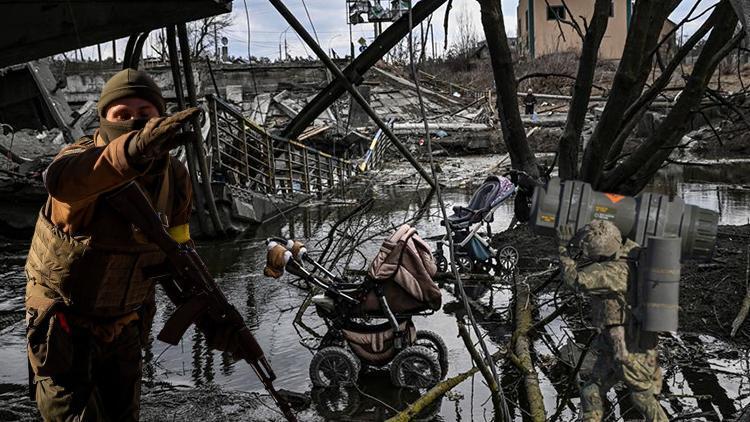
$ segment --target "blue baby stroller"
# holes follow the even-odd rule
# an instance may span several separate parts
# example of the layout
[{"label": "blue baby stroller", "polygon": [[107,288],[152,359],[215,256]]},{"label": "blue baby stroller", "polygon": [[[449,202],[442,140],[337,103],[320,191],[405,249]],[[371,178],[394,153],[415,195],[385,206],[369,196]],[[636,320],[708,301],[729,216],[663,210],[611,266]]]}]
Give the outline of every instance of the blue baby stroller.
[{"label": "blue baby stroller", "polygon": [[[466,206],[453,206],[453,214],[440,224],[450,226],[454,241],[456,263],[460,272],[469,273],[483,272],[489,274],[506,274],[512,271],[517,264],[519,257],[518,251],[512,246],[507,245],[497,250],[490,246],[489,241],[491,234],[491,224],[494,220],[494,214],[503,202],[514,194],[516,187],[508,178],[502,176],[490,175],[476,191]],[[445,272],[449,271],[448,260],[443,251],[443,246],[447,246],[448,240],[445,235],[437,244],[435,259],[438,271]],[[486,234],[480,234],[479,230],[486,225]]]}]

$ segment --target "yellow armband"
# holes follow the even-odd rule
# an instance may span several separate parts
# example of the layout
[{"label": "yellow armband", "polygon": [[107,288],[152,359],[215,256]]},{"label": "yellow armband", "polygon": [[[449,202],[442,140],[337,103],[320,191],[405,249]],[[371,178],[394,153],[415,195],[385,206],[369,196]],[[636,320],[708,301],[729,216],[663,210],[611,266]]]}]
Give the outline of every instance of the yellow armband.
[{"label": "yellow armband", "polygon": [[177,226],[168,228],[168,232],[173,239],[179,243],[184,243],[188,242],[191,238],[190,239],[189,225],[187,224]]}]

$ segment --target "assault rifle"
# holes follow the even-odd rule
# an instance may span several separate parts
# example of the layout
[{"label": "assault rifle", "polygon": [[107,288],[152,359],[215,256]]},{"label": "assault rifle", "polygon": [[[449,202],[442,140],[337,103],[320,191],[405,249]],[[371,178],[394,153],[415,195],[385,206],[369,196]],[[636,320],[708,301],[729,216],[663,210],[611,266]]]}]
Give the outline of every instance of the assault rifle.
[{"label": "assault rifle", "polygon": [[198,320],[204,321],[207,317],[209,322],[218,326],[236,327],[237,355],[249,363],[288,421],[293,422],[297,421],[287,402],[275,389],[272,382],[276,377],[266,358],[262,349],[246,325],[241,315],[235,307],[230,304],[211,276],[202,260],[192,247],[176,242],[165,229],[159,216],[138,184],[132,181],[108,196],[108,203],[124,218],[131,223],[166,254],[172,277],[161,277],[160,282],[170,299],[177,305],[177,309],[167,321],[157,338],[172,345],[177,345],[190,325]]}]

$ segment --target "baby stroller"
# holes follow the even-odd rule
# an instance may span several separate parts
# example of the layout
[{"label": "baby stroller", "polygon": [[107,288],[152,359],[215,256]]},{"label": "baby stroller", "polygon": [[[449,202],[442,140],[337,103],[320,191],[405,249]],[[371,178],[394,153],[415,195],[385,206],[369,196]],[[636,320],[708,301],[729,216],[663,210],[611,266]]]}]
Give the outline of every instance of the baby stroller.
[{"label": "baby stroller", "polygon": [[[494,220],[494,214],[501,204],[515,192],[515,186],[507,177],[491,175],[484,182],[475,192],[467,206],[454,206],[452,215],[448,216],[447,220],[442,221],[441,225],[449,225],[453,236],[456,263],[460,272],[471,273],[479,272],[490,273],[493,269],[496,274],[511,272],[517,264],[519,257],[518,251],[513,247],[508,245],[496,250],[490,246],[488,240],[491,235],[491,224]],[[448,260],[443,252],[443,246],[448,244],[447,235],[436,243],[435,259],[438,271],[443,272],[448,271]],[[485,237],[478,232],[485,223],[487,232]]]},{"label": "baby stroller", "polygon": [[377,255],[371,263],[368,273],[361,282],[350,282],[335,275],[308,255],[303,243],[281,239],[269,239],[266,275],[280,277],[279,267],[304,279],[309,285],[318,287],[325,292],[311,298],[317,312],[325,321],[328,329],[311,361],[310,378],[315,387],[341,386],[355,383],[362,369],[367,367],[382,368],[388,366],[392,383],[400,387],[429,388],[446,376],[448,369],[448,354],[446,345],[440,336],[430,331],[416,330],[411,317],[432,314],[441,307],[441,291],[431,278],[436,271],[432,253],[427,243],[418,236],[415,229],[404,224],[388,239],[384,241]]}]

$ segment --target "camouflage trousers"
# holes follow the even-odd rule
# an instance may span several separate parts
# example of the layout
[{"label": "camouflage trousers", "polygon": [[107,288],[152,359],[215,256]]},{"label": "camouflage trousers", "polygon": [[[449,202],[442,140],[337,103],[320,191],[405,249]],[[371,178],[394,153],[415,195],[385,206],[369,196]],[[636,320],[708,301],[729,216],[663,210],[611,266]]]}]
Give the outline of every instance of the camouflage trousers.
[{"label": "camouflage trousers", "polygon": [[657,361],[657,352],[654,348],[641,353],[628,353],[622,358],[618,357],[609,341],[601,337],[596,340],[595,348],[598,352],[598,356],[589,379],[584,385],[581,391],[581,399],[583,410],[583,421],[588,422],[601,421],[604,415],[604,401],[606,394],[617,382],[622,381],[627,388],[633,406],[644,416],[647,421],[666,422],[668,419],[655,396],[661,391],[662,377]]},{"label": "camouflage trousers", "polygon": [[112,342],[103,342],[95,337],[86,329],[74,327],[70,336],[70,342],[65,342],[69,350],[57,350],[59,347],[51,347],[45,351],[49,354],[70,354],[69,367],[50,368],[46,376],[35,376],[35,398],[42,417],[45,421],[139,421],[140,388],[142,365],[140,327],[136,321],[124,327],[123,331]]}]

